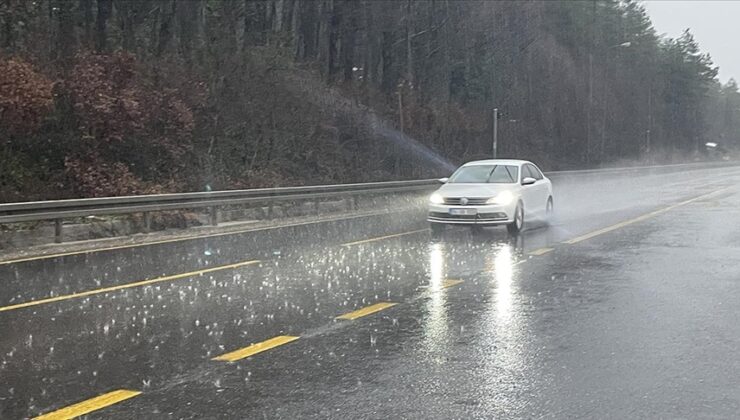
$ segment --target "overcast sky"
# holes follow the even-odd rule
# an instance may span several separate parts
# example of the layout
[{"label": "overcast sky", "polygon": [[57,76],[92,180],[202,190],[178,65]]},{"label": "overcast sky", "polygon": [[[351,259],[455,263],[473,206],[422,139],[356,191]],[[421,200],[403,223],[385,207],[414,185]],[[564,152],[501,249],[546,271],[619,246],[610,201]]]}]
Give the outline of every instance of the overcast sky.
[{"label": "overcast sky", "polygon": [[703,52],[709,52],[715,64],[719,66],[719,79],[724,83],[730,78],[740,79],[740,53],[736,43],[740,36],[740,1],[726,0],[646,0],[644,4],[656,30],[660,34],[666,34],[671,37],[678,37],[684,29],[690,28]]}]

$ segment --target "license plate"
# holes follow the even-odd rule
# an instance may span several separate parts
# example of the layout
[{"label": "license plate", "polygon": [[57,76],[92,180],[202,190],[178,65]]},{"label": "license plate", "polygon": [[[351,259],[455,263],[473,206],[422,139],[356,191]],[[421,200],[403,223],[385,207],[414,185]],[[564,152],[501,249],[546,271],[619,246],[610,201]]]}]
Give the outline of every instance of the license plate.
[{"label": "license plate", "polygon": [[477,213],[477,209],[472,208],[468,209],[454,208],[449,210],[450,215],[456,215],[460,216],[465,215],[476,215]]}]

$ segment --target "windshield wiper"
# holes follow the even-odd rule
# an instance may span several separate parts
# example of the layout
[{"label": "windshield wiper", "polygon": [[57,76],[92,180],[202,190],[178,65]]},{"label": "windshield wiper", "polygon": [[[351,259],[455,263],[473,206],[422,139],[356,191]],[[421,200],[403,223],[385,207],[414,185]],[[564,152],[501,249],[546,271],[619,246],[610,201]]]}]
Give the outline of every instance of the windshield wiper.
[{"label": "windshield wiper", "polygon": [[508,176],[509,174],[509,179],[511,182],[515,182],[515,176],[510,172],[509,167],[510,166],[505,166],[505,171],[506,169]]},{"label": "windshield wiper", "polygon": [[491,177],[493,173],[496,169],[498,166],[499,165],[494,165],[488,175],[486,183],[491,183]]}]

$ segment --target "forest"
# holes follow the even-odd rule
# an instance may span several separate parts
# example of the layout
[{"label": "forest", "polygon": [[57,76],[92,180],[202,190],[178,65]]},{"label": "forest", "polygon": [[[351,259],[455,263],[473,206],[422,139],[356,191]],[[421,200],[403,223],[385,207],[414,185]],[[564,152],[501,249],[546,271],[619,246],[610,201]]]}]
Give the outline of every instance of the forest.
[{"label": "forest", "polygon": [[713,141],[729,151],[740,147],[740,94],[734,80],[721,84],[709,53],[703,52],[689,30],[676,39],[657,34],[641,2],[624,0],[549,1],[406,0],[0,0],[0,202],[310,184],[375,181],[445,176],[458,163],[491,156],[494,112],[497,108],[498,156],[530,159],[548,170],[586,168],[633,163],[667,163],[706,158],[704,143]]}]

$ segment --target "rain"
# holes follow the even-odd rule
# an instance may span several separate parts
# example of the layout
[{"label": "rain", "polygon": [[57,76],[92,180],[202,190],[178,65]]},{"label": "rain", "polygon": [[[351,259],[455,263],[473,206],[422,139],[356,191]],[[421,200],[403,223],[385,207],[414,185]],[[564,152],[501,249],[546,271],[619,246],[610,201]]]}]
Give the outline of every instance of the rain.
[{"label": "rain", "polygon": [[0,349],[0,419],[46,418],[362,418],[735,418],[740,408],[737,362],[740,283],[740,94],[735,80],[721,73],[700,33],[661,34],[652,24],[649,5],[629,1],[445,1],[349,2],[300,0],[151,2],[38,0],[0,4]]}]

